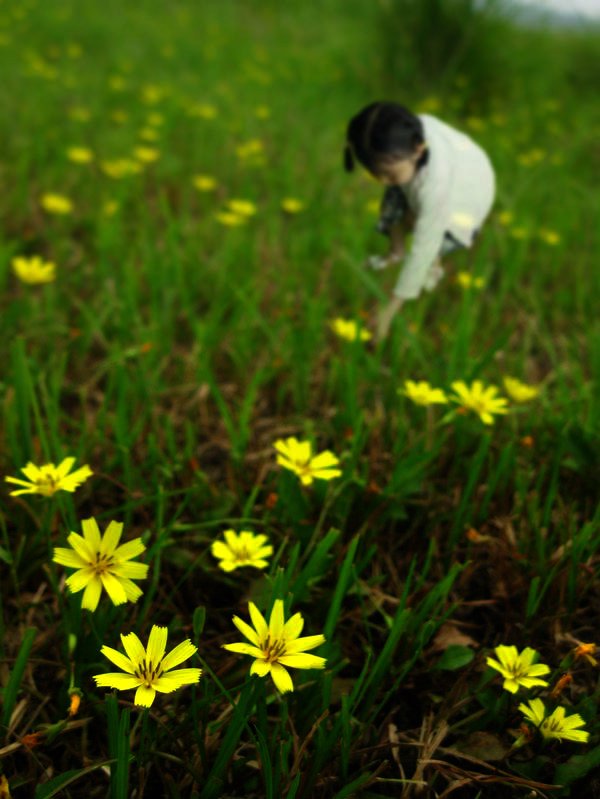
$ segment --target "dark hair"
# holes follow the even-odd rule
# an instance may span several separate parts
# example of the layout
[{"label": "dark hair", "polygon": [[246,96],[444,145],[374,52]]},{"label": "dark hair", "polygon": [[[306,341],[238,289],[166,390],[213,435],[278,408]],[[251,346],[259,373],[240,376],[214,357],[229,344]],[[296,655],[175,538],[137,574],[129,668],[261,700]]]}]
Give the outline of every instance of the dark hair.
[{"label": "dark hair", "polygon": [[[422,122],[418,117],[401,105],[390,102],[375,102],[365,107],[349,121],[347,132],[347,141],[344,153],[344,166],[347,171],[352,171],[354,167],[354,156],[369,171],[376,174],[379,166],[389,160],[408,157],[414,153],[418,146],[424,142],[424,134]],[[428,159],[427,149],[417,163],[417,167],[424,165]]]}]

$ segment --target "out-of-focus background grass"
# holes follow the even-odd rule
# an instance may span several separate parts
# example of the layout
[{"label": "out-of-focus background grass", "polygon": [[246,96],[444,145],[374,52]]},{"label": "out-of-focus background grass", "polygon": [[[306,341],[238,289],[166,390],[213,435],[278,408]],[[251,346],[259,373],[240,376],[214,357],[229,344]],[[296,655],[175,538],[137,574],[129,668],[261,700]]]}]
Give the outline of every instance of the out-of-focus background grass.
[{"label": "out-of-focus background grass", "polygon": [[[115,796],[413,796],[446,796],[453,779],[466,779],[454,796],[526,796],[537,783],[588,789],[599,765],[595,670],[579,663],[564,702],[583,715],[592,734],[588,746],[537,744],[507,755],[521,717],[485,679],[483,654],[499,643],[534,646],[557,670],[577,640],[593,641],[597,627],[598,376],[600,372],[599,283],[598,29],[522,24],[507,6],[470,0],[274,2],[68,2],[0,4],[0,339],[2,344],[0,455],[3,475],[17,475],[28,460],[41,464],[74,454],[95,476],[72,496],[2,498],[0,677],[5,703],[0,766],[14,796]],[[337,315],[369,321],[397,275],[365,272],[364,257],[385,247],[374,230],[380,187],[367,177],[342,171],[345,126],[350,116],[373,99],[391,99],[442,118],[473,136],[488,151],[498,174],[498,199],[475,250],[453,255],[439,290],[406,306],[383,346],[349,344],[335,339],[328,324]],[[92,617],[64,590],[62,570],[49,562],[48,551],[89,516],[124,521],[128,538],[143,534],[152,566],[144,596],[132,611],[103,603]],[[98,650],[132,629],[144,635],[158,623],[199,645],[200,686],[161,699],[148,717],[131,707],[129,694],[105,701],[90,677],[105,668]],[[295,693],[283,700],[219,645],[232,640],[231,613],[244,614],[248,597],[265,609],[279,596],[304,613],[307,635],[327,630],[327,671],[298,673]],[[445,387],[457,379],[499,384],[507,374],[541,387],[540,397],[486,428],[475,418],[458,417],[447,426],[397,393],[407,378]],[[289,435],[310,439],[343,459],[343,478],[305,490],[275,466],[273,441]],[[266,573],[220,573],[209,546],[227,527],[267,533],[278,554]],[[10,268],[14,256],[39,254],[57,264],[56,281],[41,287],[20,284]],[[73,212],[59,217],[42,210],[41,197],[50,191],[70,198]],[[255,212],[234,226],[223,213],[232,199],[248,201]],[[66,721],[70,676],[84,694],[79,717]],[[485,281],[482,290],[463,288],[455,277],[464,271]],[[73,163],[67,152],[74,146],[91,150],[89,163]],[[291,198],[301,205],[291,214],[281,204]]]}]

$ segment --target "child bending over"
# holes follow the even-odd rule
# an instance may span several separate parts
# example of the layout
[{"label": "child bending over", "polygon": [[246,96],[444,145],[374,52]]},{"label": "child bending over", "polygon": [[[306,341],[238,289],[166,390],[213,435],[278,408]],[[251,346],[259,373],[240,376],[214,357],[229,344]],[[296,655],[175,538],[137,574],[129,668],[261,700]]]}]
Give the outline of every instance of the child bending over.
[{"label": "child bending over", "polygon": [[[432,290],[443,276],[440,258],[458,248],[471,246],[492,206],[495,190],[494,172],[488,156],[471,138],[433,116],[415,115],[403,106],[389,102],[377,102],[366,107],[349,121],[344,157],[346,171],[353,171],[355,158],[386,187],[382,201],[378,230],[391,238],[388,256],[372,256],[367,263],[374,270],[405,259],[390,301],[379,314],[377,326],[378,339],[386,338],[393,318],[406,300],[417,298],[423,289]],[[404,235],[408,227],[414,227],[411,250],[405,258]]]}]

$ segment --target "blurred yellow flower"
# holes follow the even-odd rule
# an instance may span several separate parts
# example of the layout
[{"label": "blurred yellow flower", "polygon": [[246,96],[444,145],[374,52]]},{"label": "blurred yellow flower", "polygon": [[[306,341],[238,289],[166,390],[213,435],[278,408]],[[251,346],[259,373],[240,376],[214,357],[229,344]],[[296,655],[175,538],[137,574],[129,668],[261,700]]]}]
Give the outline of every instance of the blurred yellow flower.
[{"label": "blurred yellow flower", "polygon": [[372,334],[367,330],[363,328],[356,321],[342,318],[336,318],[330,322],[330,326],[333,332],[339,337],[347,341],[353,342],[358,340],[363,341],[367,341],[372,338]]},{"label": "blurred yellow flower", "polygon": [[539,395],[540,391],[539,387],[526,384],[513,377],[507,376],[503,378],[504,388],[509,396],[514,402],[521,403],[527,402],[535,398]]},{"label": "blurred yellow flower", "polygon": [[542,700],[536,698],[529,701],[529,707],[524,703],[519,704],[518,709],[524,714],[525,718],[536,726],[544,738],[549,739],[566,740],[583,743],[587,742],[589,738],[589,732],[577,728],[585,725],[585,721],[578,713],[566,716],[564,707],[557,707],[550,716],[546,716],[546,709]]},{"label": "blurred yellow flower", "polygon": [[108,200],[103,203],[102,208],[102,212],[104,216],[109,217],[113,216],[117,211],[120,205],[116,201],[112,200]]},{"label": "blurred yellow flower", "polygon": [[260,105],[255,108],[255,116],[260,119],[265,119],[271,117],[271,111],[269,107],[265,105]]},{"label": "blurred yellow flower", "polygon": [[203,174],[198,174],[200,175],[195,175],[192,179],[192,183],[197,190],[201,192],[209,192],[214,190],[217,186],[217,182],[215,178],[211,176]]},{"label": "blurred yellow flower", "polygon": [[67,112],[71,119],[78,122],[87,122],[91,117],[91,113],[87,108],[79,106],[71,107]]},{"label": "blurred yellow flower", "polygon": [[127,121],[129,116],[127,112],[121,109],[116,109],[110,113],[110,117],[112,121],[118,124],[122,124]]},{"label": "blurred yellow flower", "polygon": [[110,673],[93,676],[97,687],[105,687],[126,690],[137,689],[133,704],[143,707],[151,707],[157,693],[170,693],[186,685],[190,685],[198,682],[203,671],[199,668],[173,669],[196,653],[197,649],[188,638],[165,655],[168,632],[167,627],[153,626],[145,649],[136,633],[120,636],[126,655],[104,644],[100,652],[125,673]]},{"label": "blurred yellow flower", "polygon": [[418,381],[406,380],[403,389],[399,389],[399,393],[404,395],[418,405],[427,406],[434,404],[446,404],[448,399],[444,391],[438,388],[434,388],[426,381]]},{"label": "blurred yellow flower", "polygon": [[287,469],[295,473],[300,478],[302,485],[310,485],[316,479],[329,480],[341,475],[342,471],[338,468],[339,460],[331,451],[327,450],[313,457],[311,441],[300,441],[294,437],[289,437],[284,440],[280,439],[274,442],[274,446],[277,452],[277,463]]},{"label": "blurred yellow flower", "polygon": [[145,147],[141,146],[134,148],[133,154],[135,158],[139,161],[143,163],[152,163],[156,161],[160,156],[160,152],[155,148]]},{"label": "blurred yellow flower", "polygon": [[127,81],[122,76],[118,75],[114,75],[109,78],[108,83],[109,88],[113,91],[117,92],[124,91],[127,86]]},{"label": "blurred yellow flower", "polygon": [[498,645],[494,650],[498,660],[488,656],[486,660],[487,665],[496,670],[504,677],[503,688],[511,693],[516,693],[521,686],[527,689],[536,686],[548,686],[548,681],[539,679],[540,675],[550,674],[549,665],[534,663],[538,655],[534,649],[527,647],[519,654],[515,646]]},{"label": "blurred yellow flower", "polygon": [[12,259],[12,266],[14,274],[23,282],[31,285],[47,283],[55,280],[56,274],[56,268],[54,263],[49,261],[45,261],[39,256],[33,256],[29,258],[18,256]]},{"label": "blurred yellow flower", "polygon": [[6,482],[17,484],[26,487],[10,492],[10,496],[17,496],[22,494],[35,493],[50,497],[60,490],[73,492],[93,474],[90,468],[86,465],[69,474],[75,461],[74,457],[67,457],[56,466],[52,462],[39,467],[30,462],[21,469],[28,481],[12,477],[5,477]]},{"label": "blurred yellow flower", "polygon": [[293,682],[286,667],[305,669],[324,669],[327,659],[315,655],[305,654],[307,650],[316,648],[326,641],[323,634],[299,637],[304,625],[304,619],[300,613],[295,614],[285,623],[283,600],[277,599],[273,605],[268,624],[254,603],[249,602],[248,607],[253,627],[235,615],[232,622],[250,643],[238,643],[222,645],[224,649],[236,653],[249,655],[255,658],[250,669],[250,674],[265,677],[270,674],[277,689],[282,693],[293,691]]},{"label": "blurred yellow flower", "polygon": [[499,213],[498,215],[498,219],[501,225],[506,226],[510,225],[512,223],[514,216],[511,211],[506,210]]},{"label": "blurred yellow flower", "polygon": [[152,142],[158,141],[160,137],[159,133],[156,129],[149,127],[145,127],[140,130],[138,134],[139,138],[145,141]]},{"label": "blurred yellow flower", "polygon": [[143,102],[149,105],[154,105],[162,101],[166,93],[165,88],[152,84],[148,84],[142,87],[141,96]]},{"label": "blurred yellow flower", "polygon": [[268,565],[266,558],[273,553],[273,547],[267,543],[267,535],[258,534],[248,531],[241,531],[239,534],[232,530],[226,530],[223,534],[226,541],[214,541],[211,547],[211,552],[213,556],[220,560],[219,567],[224,571],[229,572],[239,567],[250,566],[261,569]]},{"label": "blurred yellow flower", "polygon": [[121,159],[107,160],[100,163],[101,170],[110,178],[117,179],[139,173],[142,169],[141,165],[132,159],[122,158]]},{"label": "blurred yellow flower", "polygon": [[374,214],[378,214],[380,210],[381,203],[379,199],[370,199],[365,205],[365,210],[369,213]]},{"label": "blurred yellow flower", "polygon": [[451,401],[459,404],[462,410],[470,410],[478,415],[483,423],[489,425],[494,424],[494,415],[508,413],[507,398],[497,396],[498,390],[495,386],[484,387],[482,381],[476,380],[469,386],[463,381],[455,381],[450,385],[456,395],[448,397]]},{"label": "blurred yellow flower", "polygon": [[242,160],[254,158],[262,156],[264,151],[264,143],[259,139],[252,139],[238,145],[235,149],[236,155]]},{"label": "blurred yellow flower", "polygon": [[154,127],[160,126],[164,124],[164,117],[161,113],[153,112],[148,114],[147,119],[147,124]]},{"label": "blurred yellow flower", "polygon": [[485,285],[485,281],[483,277],[471,275],[469,272],[463,271],[457,272],[456,279],[458,285],[467,290],[470,289],[474,289],[481,290]]},{"label": "blurred yellow flower", "polygon": [[244,217],[251,217],[257,213],[256,205],[252,201],[241,199],[229,199],[226,204],[231,213]]},{"label": "blurred yellow flower", "polygon": [[188,116],[206,119],[215,119],[218,113],[216,108],[214,105],[203,103],[195,103],[189,105],[186,110]]},{"label": "blurred yellow flower", "polygon": [[561,241],[561,236],[557,232],[547,229],[542,228],[539,232],[539,235],[543,242],[551,246],[557,246]]},{"label": "blurred yellow flower", "polygon": [[82,164],[91,162],[93,159],[93,153],[90,148],[75,146],[67,149],[66,153],[69,160],[75,163]]},{"label": "blurred yellow flower", "polygon": [[140,537],[131,540],[119,546],[123,524],[111,520],[102,536],[95,518],[82,519],[83,537],[71,531],[67,541],[71,548],[55,547],[53,561],[65,566],[77,569],[66,581],[69,590],[74,593],[84,590],[82,607],[93,612],[97,608],[102,590],[105,589],[114,605],[124,604],[128,601],[135,603],[143,593],[133,581],[147,578],[149,565],[131,561],[146,549]]},{"label": "blurred yellow flower", "polygon": [[41,196],[40,203],[45,211],[51,214],[62,215],[66,215],[71,213],[73,209],[73,205],[70,199],[63,195],[52,193],[47,193]]},{"label": "blurred yellow flower", "polygon": [[303,202],[295,198],[287,197],[282,200],[281,205],[283,211],[289,214],[296,214],[302,211],[305,207]]},{"label": "blurred yellow flower", "polygon": [[223,211],[215,214],[215,219],[219,222],[225,226],[230,227],[236,227],[244,225],[246,222],[246,217],[230,212]]}]

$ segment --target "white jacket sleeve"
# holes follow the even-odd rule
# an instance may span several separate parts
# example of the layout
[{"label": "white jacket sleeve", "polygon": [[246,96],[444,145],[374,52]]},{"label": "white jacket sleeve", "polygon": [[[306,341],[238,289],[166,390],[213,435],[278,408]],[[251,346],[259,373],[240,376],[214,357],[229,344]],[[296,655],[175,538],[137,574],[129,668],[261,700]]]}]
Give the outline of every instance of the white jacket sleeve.
[{"label": "white jacket sleeve", "polygon": [[451,170],[448,164],[438,165],[437,173],[428,175],[427,187],[423,187],[411,248],[404,264],[393,292],[396,297],[405,300],[417,298],[421,292],[429,270],[435,261],[441,249],[451,210],[450,201]]}]

